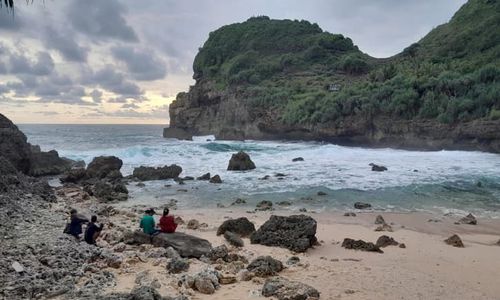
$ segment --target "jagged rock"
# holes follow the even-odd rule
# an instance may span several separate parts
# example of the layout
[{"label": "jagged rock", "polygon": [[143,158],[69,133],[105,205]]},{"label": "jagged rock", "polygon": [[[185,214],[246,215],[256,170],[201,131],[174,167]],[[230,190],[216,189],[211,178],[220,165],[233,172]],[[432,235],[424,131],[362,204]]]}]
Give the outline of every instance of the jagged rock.
[{"label": "jagged rock", "polygon": [[186,222],[181,218],[183,217],[177,216],[175,216],[174,220],[176,224],[181,225],[182,225]]},{"label": "jagged rock", "polygon": [[455,247],[464,248],[464,245],[462,241],[458,235],[455,234],[443,241],[447,244]]},{"label": "jagged rock", "polygon": [[400,243],[402,244],[399,244],[399,248],[406,248],[406,245],[404,243]]},{"label": "jagged rock", "polygon": [[200,224],[198,220],[194,219],[190,219],[187,224],[187,229],[195,230],[199,228],[200,226]]},{"label": "jagged rock", "polygon": [[178,178],[182,171],[181,167],[174,164],[173,165],[160,167],[151,167],[141,166],[134,169],[132,176],[142,181],[157,180],[162,180],[169,179]]},{"label": "jagged rock", "polygon": [[231,206],[235,205],[246,204],[246,200],[239,198],[237,198],[232,204],[231,202]]},{"label": "jagged rock", "polygon": [[219,175],[215,175],[211,178],[210,178],[209,182],[212,183],[218,184],[222,183],[222,180],[220,176]]},{"label": "jagged rock", "polygon": [[237,234],[243,237],[247,237],[251,235],[252,233],[256,231],[254,224],[251,222],[245,217],[240,218],[227,220],[222,223],[219,227],[217,231],[217,235],[221,235],[225,233],[227,231]]},{"label": "jagged rock", "polygon": [[197,180],[210,180],[211,176],[211,174],[209,173],[205,173],[207,174],[203,174],[202,176],[197,177]]},{"label": "jagged rock", "polygon": [[19,171],[26,174],[30,171],[30,158],[31,150],[26,137],[10,120],[0,113],[0,155],[4,157]]},{"label": "jagged rock", "polygon": [[375,224],[386,224],[386,223],[384,219],[381,215],[378,215],[375,220]]},{"label": "jagged rock", "polygon": [[215,293],[216,289],[220,287],[219,282],[220,275],[216,270],[210,269],[205,269],[194,275],[186,275],[181,278],[179,284],[198,291],[204,294],[211,294]]},{"label": "jagged rock", "polygon": [[129,296],[128,297],[129,299],[134,300],[164,300],[164,298],[160,295],[158,291],[156,291],[153,287],[145,286],[138,286],[131,291]]},{"label": "jagged rock", "polygon": [[465,217],[462,218],[457,222],[461,224],[477,225],[477,219],[471,214],[469,214]]},{"label": "jagged rock", "polygon": [[229,256],[229,251],[226,245],[221,245],[211,249],[207,256],[210,260],[210,261],[214,262],[218,260],[218,259],[227,260],[228,254]]},{"label": "jagged rock", "polygon": [[372,167],[372,171],[381,172],[389,170],[384,166],[378,165],[377,165],[373,163],[368,164]]},{"label": "jagged rock", "polygon": [[296,256],[293,256],[289,258],[286,263],[288,265],[295,265],[299,263],[300,262],[300,258]]},{"label": "jagged rock", "polygon": [[229,231],[225,231],[224,234],[224,238],[232,245],[236,247],[242,247],[244,246],[244,242],[243,241],[240,237],[239,235]]},{"label": "jagged rock", "polygon": [[18,171],[11,163],[11,162],[4,157],[2,156],[0,156],[0,176],[9,175],[16,175]]},{"label": "jagged rock", "polygon": [[400,244],[391,237],[384,235],[383,235],[379,237],[376,242],[376,246],[382,248],[389,246],[397,246]]},{"label": "jagged rock", "polygon": [[95,157],[92,161],[88,166],[86,170],[86,176],[89,178],[103,178],[107,177],[110,173],[115,174],[117,173],[112,171],[116,171],[119,172],[123,164],[122,160],[117,157],[113,156],[98,156],[100,157]]},{"label": "jagged rock", "polygon": [[292,161],[293,162],[305,161],[304,160],[302,157],[296,157],[298,158],[293,158]]},{"label": "jagged rock", "polygon": [[239,271],[237,275],[237,280],[240,281],[248,281],[252,279],[255,275],[254,273],[247,270],[247,269],[243,269]]},{"label": "jagged rock", "polygon": [[64,183],[76,183],[83,179],[84,178],[86,174],[86,170],[83,168],[75,168],[67,171],[66,171],[60,179],[61,182]]},{"label": "jagged rock", "polygon": [[314,219],[309,216],[304,215],[280,216],[273,215],[254,233],[250,237],[252,244],[260,244],[270,246],[276,246],[285,248],[297,252],[304,252],[315,244],[317,243],[316,233],[317,223]]},{"label": "jagged rock", "polygon": [[349,238],[345,238],[341,246],[347,249],[351,249],[364,251],[373,252],[383,253],[383,252],[379,247],[374,244],[370,242],[366,242],[362,240],[354,240]]},{"label": "jagged rock", "polygon": [[372,207],[371,204],[367,203],[360,202],[356,202],[354,205],[354,208],[359,209],[367,209]]},{"label": "jagged rock", "polygon": [[59,175],[63,173],[71,168],[74,162],[71,160],[59,157],[58,151],[53,150],[46,152],[32,152],[30,156],[30,167],[29,174],[33,176]]},{"label": "jagged rock", "polygon": [[272,202],[267,200],[263,200],[258,203],[256,207],[258,207],[255,209],[261,211],[272,210],[273,203]]},{"label": "jagged rock", "polygon": [[225,284],[223,285],[235,283],[237,280],[235,275],[228,273],[222,273],[220,274],[219,283],[221,284]]},{"label": "jagged rock", "polygon": [[125,233],[123,237],[124,243],[129,244],[136,245],[147,244],[151,244],[152,240],[151,236],[141,231],[129,231]]},{"label": "jagged rock", "polygon": [[381,225],[376,228],[375,231],[379,232],[382,231],[393,232],[392,226],[391,226],[388,224],[385,223]]},{"label": "jagged rock", "polygon": [[188,260],[180,258],[175,258],[175,257],[171,259],[167,265],[167,269],[169,273],[177,274],[188,270],[190,265]]},{"label": "jagged rock", "polygon": [[104,201],[112,201],[116,200],[120,201],[124,201],[128,199],[128,191],[125,185],[121,183],[114,184],[114,185],[109,182],[103,180],[98,182],[90,187],[91,194],[98,198],[99,200]]},{"label": "jagged rock", "polygon": [[289,281],[288,279],[281,277],[274,277],[266,280],[262,289],[262,295],[266,297],[275,297],[279,300],[298,300],[319,299],[320,293],[314,288],[306,284],[295,281]]},{"label": "jagged rock", "polygon": [[259,256],[254,260],[247,266],[247,270],[254,273],[257,276],[262,277],[271,276],[275,275],[283,270],[283,265],[281,261],[275,259],[270,256]]},{"label": "jagged rock", "polygon": [[162,233],[155,235],[152,239],[152,243],[154,246],[167,248],[171,247],[177,251],[181,257],[185,257],[190,258],[190,257],[199,258],[204,255],[207,255],[211,251],[212,247],[209,241],[193,236],[178,232],[173,233]]},{"label": "jagged rock", "polygon": [[126,185],[121,182],[119,182],[113,185],[113,191],[117,193],[119,193],[128,194],[129,193],[127,188]]},{"label": "jagged rock", "polygon": [[253,162],[248,154],[242,151],[239,152],[235,154],[233,154],[230,160],[228,165],[227,170],[235,171],[239,171],[250,170],[257,168]]}]

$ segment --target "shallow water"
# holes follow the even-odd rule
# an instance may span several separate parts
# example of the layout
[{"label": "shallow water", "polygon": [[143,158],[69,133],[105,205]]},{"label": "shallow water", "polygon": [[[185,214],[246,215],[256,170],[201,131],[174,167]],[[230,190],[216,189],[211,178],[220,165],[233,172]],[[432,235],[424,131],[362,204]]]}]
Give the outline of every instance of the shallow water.
[{"label": "shallow water", "polygon": [[[143,189],[130,185],[131,198],[127,204],[163,204],[173,198],[178,199],[180,207],[213,207],[217,203],[228,204],[238,197],[247,199],[249,206],[261,200],[281,201],[286,200],[294,203],[292,210],[304,207],[319,210],[352,208],[354,201],[365,201],[371,203],[376,209],[396,211],[420,211],[464,214],[469,211],[482,216],[500,218],[500,155],[480,152],[448,151],[423,152],[388,149],[371,149],[339,146],[330,144],[307,142],[214,141],[213,137],[199,137],[192,141],[180,141],[161,138],[162,126],[150,125],[20,125],[30,142],[41,146],[43,150],[57,149],[61,155],[90,162],[95,155],[116,155],[124,161],[123,174],[130,174],[134,167],[141,165],[155,166],[175,163],[183,167],[182,176],[198,176],[207,172],[220,175],[225,183],[218,185],[196,181],[180,186],[172,181],[149,181]],[[255,163],[258,169],[245,172],[231,172],[226,170],[231,154],[240,150],[246,151]],[[372,172],[369,162],[387,166],[389,170],[385,172]],[[304,157],[304,162],[291,162],[294,157]],[[273,176],[277,173],[287,174],[283,179]],[[270,180],[258,180],[265,175],[271,175]],[[319,190],[326,192],[326,196],[317,196]],[[185,188],[189,192],[177,192]]]}]

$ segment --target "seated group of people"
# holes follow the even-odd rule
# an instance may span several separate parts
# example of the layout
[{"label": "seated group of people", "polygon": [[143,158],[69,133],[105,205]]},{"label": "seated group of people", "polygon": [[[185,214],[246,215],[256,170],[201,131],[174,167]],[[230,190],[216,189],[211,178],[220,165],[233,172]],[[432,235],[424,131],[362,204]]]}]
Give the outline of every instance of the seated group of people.
[{"label": "seated group of people", "polygon": [[[97,225],[97,216],[93,215],[90,221],[84,216],[78,213],[76,209],[72,209],[70,212],[70,221],[63,232],[71,235],[80,240],[80,234],[83,234],[82,225],[87,223],[87,226],[84,235],[84,240],[89,244],[95,245],[98,237],[103,229],[103,224]],[[145,234],[153,235],[161,232],[166,233],[174,233],[177,227],[174,216],[169,215],[169,209],[165,208],[158,224],[157,225],[154,219],[155,211],[151,209],[146,210],[144,215],[140,222],[140,226]]]},{"label": "seated group of people", "polygon": [[140,222],[140,226],[143,230],[143,232],[147,234],[152,235],[156,234],[160,232],[167,233],[174,233],[177,227],[174,216],[169,215],[169,209],[165,208],[158,224],[157,225],[154,219],[155,211],[151,209],[146,210],[144,215]]},{"label": "seated group of people", "polygon": [[79,214],[75,208],[70,211],[70,222],[67,226],[64,232],[74,236],[75,238],[79,239],[82,232],[82,224],[87,224],[87,226],[84,235],[84,240],[89,244],[95,245],[97,237],[99,236],[103,228],[103,224],[97,225],[97,216],[93,215],[90,221],[84,216]]}]

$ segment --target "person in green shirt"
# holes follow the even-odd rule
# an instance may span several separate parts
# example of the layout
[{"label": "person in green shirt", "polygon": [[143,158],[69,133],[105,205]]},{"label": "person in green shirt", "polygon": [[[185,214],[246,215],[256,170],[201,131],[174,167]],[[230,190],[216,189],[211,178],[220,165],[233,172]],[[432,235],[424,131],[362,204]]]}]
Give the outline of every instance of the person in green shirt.
[{"label": "person in green shirt", "polygon": [[158,232],[158,231],[155,227],[155,221],[153,216],[156,212],[152,209],[149,209],[145,211],[145,215],[143,217],[140,222],[140,228],[142,228],[144,233],[151,235],[152,235]]}]

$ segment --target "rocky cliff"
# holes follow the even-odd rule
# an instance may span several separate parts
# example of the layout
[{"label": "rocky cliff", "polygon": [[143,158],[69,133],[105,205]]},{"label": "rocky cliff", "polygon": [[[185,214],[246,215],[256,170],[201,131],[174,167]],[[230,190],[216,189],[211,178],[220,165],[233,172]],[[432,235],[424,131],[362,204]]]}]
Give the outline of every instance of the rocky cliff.
[{"label": "rocky cliff", "polygon": [[186,93],[180,93],[170,107],[170,127],[164,130],[164,137],[189,139],[194,135],[214,134],[217,139],[281,139],[326,141],[347,145],[433,150],[444,149],[478,150],[500,152],[500,41],[497,35],[488,34],[495,28],[500,29],[500,2],[493,0],[471,0],[458,11],[449,23],[439,26],[420,41],[407,48],[400,54],[387,59],[375,59],[361,52],[348,38],[324,32],[316,25],[304,21],[274,20],[264,17],[252,18],[245,22],[226,26],[210,34],[209,38],[196,57],[193,68],[196,84]]},{"label": "rocky cliff", "polygon": [[4,115],[0,114],[0,157],[9,162],[19,172],[29,175],[34,176],[55,175],[60,174],[69,169],[75,162],[71,160],[59,157],[58,153],[54,150],[47,152],[42,152],[38,146],[34,146],[27,142],[26,136]]}]

